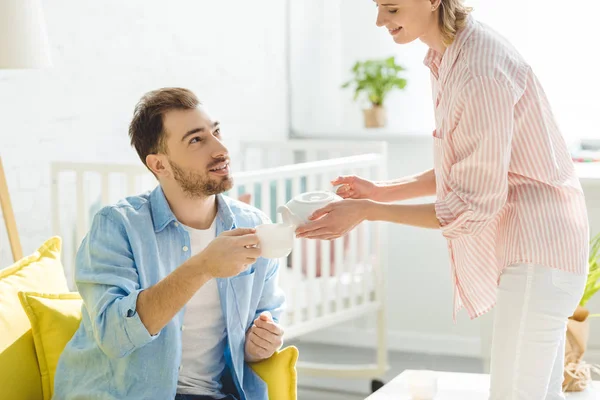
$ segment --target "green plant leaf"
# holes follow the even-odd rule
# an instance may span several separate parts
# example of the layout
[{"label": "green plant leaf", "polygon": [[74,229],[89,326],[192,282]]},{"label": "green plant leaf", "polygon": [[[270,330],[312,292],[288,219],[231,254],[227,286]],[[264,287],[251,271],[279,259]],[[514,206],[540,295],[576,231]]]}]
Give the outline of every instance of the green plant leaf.
[{"label": "green plant leaf", "polygon": [[598,234],[590,241],[589,267],[589,271],[583,295],[579,305],[584,307],[587,303],[600,289],[600,262],[599,258],[600,248],[600,234]]},{"label": "green plant leaf", "polygon": [[394,56],[383,59],[371,59],[355,62],[351,70],[353,74],[353,78],[342,85],[342,88],[347,88],[354,84],[354,100],[357,100],[362,94],[373,104],[378,105],[382,105],[390,91],[396,89],[403,90],[407,84],[406,79],[398,75],[405,70],[401,65],[396,64]]}]

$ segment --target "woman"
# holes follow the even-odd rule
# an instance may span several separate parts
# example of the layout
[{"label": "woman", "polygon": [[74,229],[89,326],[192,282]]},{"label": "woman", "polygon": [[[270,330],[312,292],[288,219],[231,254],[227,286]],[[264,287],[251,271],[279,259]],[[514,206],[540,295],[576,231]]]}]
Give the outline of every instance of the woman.
[{"label": "woman", "polygon": [[[562,388],[566,322],[581,298],[587,274],[588,226],[584,197],[564,140],[557,126],[542,88],[530,67],[507,41],[485,25],[475,21],[461,0],[377,0],[378,11],[377,26],[387,29],[396,43],[403,44],[419,39],[430,47],[424,62],[431,70],[436,128],[433,135],[435,149],[434,168],[419,175],[381,184],[353,176],[336,178],[332,184],[346,184],[337,192],[346,199],[315,212],[311,222],[297,229],[297,236],[325,240],[340,237],[364,220],[391,222],[441,230],[448,243],[455,292],[454,315],[464,306],[472,319],[496,307],[491,367],[491,399],[514,400],[563,399]],[[434,204],[404,205],[386,203],[435,194],[438,198]]]}]

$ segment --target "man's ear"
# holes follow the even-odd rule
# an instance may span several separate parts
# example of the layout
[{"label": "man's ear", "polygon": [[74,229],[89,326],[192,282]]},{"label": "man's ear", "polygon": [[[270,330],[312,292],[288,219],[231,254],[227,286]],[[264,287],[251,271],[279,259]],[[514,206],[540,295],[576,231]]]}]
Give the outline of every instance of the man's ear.
[{"label": "man's ear", "polygon": [[154,174],[158,177],[166,177],[170,175],[170,170],[168,166],[168,163],[165,156],[158,154],[149,154],[146,158],[146,164]]}]

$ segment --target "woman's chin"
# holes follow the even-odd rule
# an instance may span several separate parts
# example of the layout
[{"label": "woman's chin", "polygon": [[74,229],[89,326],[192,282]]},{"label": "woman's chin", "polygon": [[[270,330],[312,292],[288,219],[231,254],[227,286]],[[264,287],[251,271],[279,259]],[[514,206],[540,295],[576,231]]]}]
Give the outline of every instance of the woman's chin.
[{"label": "woman's chin", "polygon": [[407,44],[412,42],[417,38],[413,38],[408,36],[403,33],[405,32],[399,32],[398,34],[393,36],[393,39],[395,43],[400,44]]}]

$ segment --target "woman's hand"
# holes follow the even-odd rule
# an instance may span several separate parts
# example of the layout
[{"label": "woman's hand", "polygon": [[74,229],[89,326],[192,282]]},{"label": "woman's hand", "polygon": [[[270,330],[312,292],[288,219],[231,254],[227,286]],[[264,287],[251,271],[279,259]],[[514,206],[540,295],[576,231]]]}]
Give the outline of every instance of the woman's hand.
[{"label": "woman's hand", "polygon": [[343,198],[358,199],[367,199],[376,200],[378,190],[379,186],[373,182],[355,175],[349,176],[341,176],[331,181],[332,185],[344,185],[337,189],[337,194]]},{"label": "woman's hand", "polygon": [[302,238],[326,240],[333,240],[345,235],[357,225],[366,219],[367,210],[371,201],[367,200],[346,199],[330,203],[313,213],[310,218],[311,222],[298,227],[296,231],[297,237]]}]

